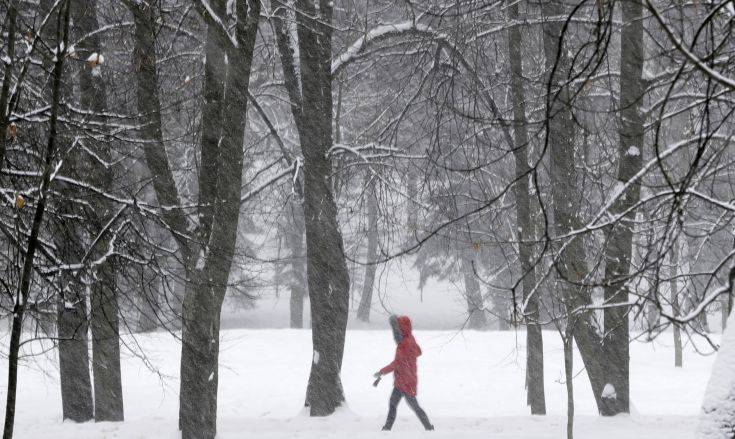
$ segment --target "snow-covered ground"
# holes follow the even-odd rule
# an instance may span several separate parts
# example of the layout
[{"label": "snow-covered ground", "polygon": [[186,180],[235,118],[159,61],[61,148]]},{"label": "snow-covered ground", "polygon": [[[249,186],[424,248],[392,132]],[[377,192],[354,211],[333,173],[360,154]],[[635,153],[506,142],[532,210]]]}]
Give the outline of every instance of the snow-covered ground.
[{"label": "snow-covered ground", "polygon": [[[399,416],[392,434],[380,432],[387,408],[391,379],[385,379],[378,388],[373,388],[371,374],[391,359],[394,347],[389,331],[349,330],[343,369],[343,382],[349,407],[330,419],[310,419],[301,410],[312,355],[309,330],[236,329],[223,331],[219,401],[219,438],[336,438],[425,437],[448,438],[563,438],[565,429],[565,398],[561,344],[555,332],[545,332],[547,417],[531,417],[525,404],[524,383],[524,332],[416,331],[416,337],[425,352],[420,359],[419,399],[438,430],[427,434],[404,403],[399,408]],[[21,370],[16,429],[17,439],[177,438],[177,407],[179,346],[170,334],[160,333],[124,339],[127,346],[139,343],[147,355],[148,364],[128,351],[122,363],[126,422],[77,425],[61,422],[61,406],[57,366],[54,352],[26,360]],[[686,350],[683,369],[674,369],[669,334],[665,334],[654,344],[632,344],[632,397],[635,414],[611,419],[597,418],[587,377],[582,371],[575,380],[577,416],[576,438],[691,438],[714,356],[696,355],[690,345]],[[0,371],[3,380],[7,374],[7,360],[1,361]],[[581,369],[581,359],[575,358],[575,369]]]}]

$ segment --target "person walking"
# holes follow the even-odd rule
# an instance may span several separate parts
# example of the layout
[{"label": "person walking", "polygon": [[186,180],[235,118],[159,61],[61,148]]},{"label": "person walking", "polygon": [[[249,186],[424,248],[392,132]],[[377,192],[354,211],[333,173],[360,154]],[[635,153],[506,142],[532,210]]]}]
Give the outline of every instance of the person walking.
[{"label": "person walking", "polygon": [[394,376],[394,388],[389,401],[389,409],[387,419],[382,431],[391,431],[396,415],[397,407],[401,399],[405,398],[410,408],[414,411],[426,430],[434,430],[434,426],[430,422],[425,412],[420,406],[416,398],[417,392],[417,359],[422,353],[420,348],[412,334],[412,326],[410,318],[406,316],[399,316],[392,315],[389,320],[397,346],[394,360],[389,364],[373,375],[378,379],[383,376],[392,372]]}]

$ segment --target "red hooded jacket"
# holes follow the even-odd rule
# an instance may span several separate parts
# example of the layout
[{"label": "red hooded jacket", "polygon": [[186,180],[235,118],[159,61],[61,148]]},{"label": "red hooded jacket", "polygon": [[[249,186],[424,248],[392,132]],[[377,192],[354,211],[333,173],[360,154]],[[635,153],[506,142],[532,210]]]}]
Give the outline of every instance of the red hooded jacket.
[{"label": "red hooded jacket", "polygon": [[417,359],[422,353],[420,348],[412,334],[412,326],[409,317],[405,316],[400,316],[397,321],[402,337],[402,341],[398,344],[393,362],[380,370],[380,374],[394,373],[394,387],[403,393],[410,396],[416,396],[417,392]]}]

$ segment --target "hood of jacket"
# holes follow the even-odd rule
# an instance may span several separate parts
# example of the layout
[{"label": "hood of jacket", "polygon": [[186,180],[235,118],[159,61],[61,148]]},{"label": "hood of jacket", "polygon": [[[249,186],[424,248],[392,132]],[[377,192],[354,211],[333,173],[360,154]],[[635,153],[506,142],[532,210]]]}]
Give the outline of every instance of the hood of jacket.
[{"label": "hood of jacket", "polygon": [[397,318],[397,323],[403,338],[412,337],[412,324],[410,318],[407,316],[401,316]]}]

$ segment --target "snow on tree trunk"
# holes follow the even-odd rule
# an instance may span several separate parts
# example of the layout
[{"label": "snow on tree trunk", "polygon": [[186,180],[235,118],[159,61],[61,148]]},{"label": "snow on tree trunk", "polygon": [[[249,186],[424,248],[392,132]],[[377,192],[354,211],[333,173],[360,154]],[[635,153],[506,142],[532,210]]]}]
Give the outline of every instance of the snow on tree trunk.
[{"label": "snow on tree trunk", "polygon": [[318,11],[313,0],[297,0],[297,26],[303,96],[303,102],[308,102],[309,109],[302,108],[300,139],[304,156],[304,210],[307,250],[307,275],[312,321],[312,338],[314,350],[320,353],[320,362],[312,362],[305,404],[309,406],[311,416],[324,416],[332,414],[345,401],[340,377],[349,307],[349,275],[347,270],[341,233],[337,221],[337,208],[333,197],[331,180],[332,170],[330,159],[327,154],[333,143],[332,130],[333,120],[331,59],[332,5],[322,0]]},{"label": "snow on tree trunk", "polygon": [[[617,184],[624,185],[642,168],[641,152],[644,145],[644,121],[641,110],[646,87],[642,74],[644,58],[643,25],[643,7],[639,0],[621,2],[623,26],[621,32],[620,117]],[[636,212],[632,209],[640,198],[640,184],[628,185],[621,196],[617,198],[611,209],[613,215],[629,212],[609,230],[605,255],[604,290],[605,304],[627,303],[629,299],[629,277],[633,252],[633,240]],[[604,313],[605,338],[603,344],[606,357],[606,389],[613,386],[615,398],[606,397],[603,389],[603,400],[605,404],[601,409],[601,414],[608,416],[629,412],[630,363],[629,344],[629,309],[623,306],[605,308]]]},{"label": "snow on tree trunk", "polygon": [[[94,406],[89,357],[89,326],[87,301],[88,289],[74,273],[65,272],[60,275],[59,296],[56,303],[59,371],[62,405],[62,418],[78,422],[86,422],[94,418]],[[78,223],[69,221],[53,222],[53,238],[63,259],[67,261],[79,261],[85,253],[83,244],[86,239],[85,229]],[[78,164],[87,160],[76,150],[69,153],[71,157],[66,171],[77,175],[88,170]],[[62,80],[58,88],[59,99],[64,101],[71,100],[73,89]],[[56,209],[65,215],[71,216],[84,214],[71,203],[64,203]],[[44,0],[39,3],[39,10],[56,17],[62,10],[54,10],[54,3],[49,0]],[[55,140],[58,144],[65,145],[71,144],[67,130],[59,130]],[[49,68],[57,63],[59,55],[55,52],[44,56],[43,63]],[[41,36],[52,42],[57,35],[51,27],[43,28]],[[70,188],[58,183],[58,190],[62,193]],[[73,2],[65,6],[71,16]]]},{"label": "snow on tree trunk", "polygon": [[[205,72],[209,63],[224,64],[227,70],[222,94],[217,93],[207,97],[209,109],[221,108],[221,120],[209,119],[211,125],[202,124],[202,131],[222,132],[217,145],[207,143],[202,138],[202,168],[216,169],[216,181],[211,179],[199,180],[208,187],[201,188],[200,200],[210,204],[213,208],[200,211],[199,242],[207,244],[199,253],[195,266],[190,275],[194,282],[186,292],[183,308],[181,382],[180,410],[179,419],[183,439],[212,439],[216,436],[220,315],[229,279],[236,243],[240,210],[244,161],[243,142],[245,131],[251,67],[260,11],[260,1],[240,1],[236,3],[235,39],[238,47],[232,46],[222,28],[209,20],[207,46],[214,44],[222,50],[213,52],[214,57],[206,56]],[[216,89],[217,75],[208,75],[206,88]],[[216,10],[222,16],[224,4],[220,1]],[[203,193],[212,194],[212,199],[201,199]],[[215,149],[204,154],[204,149]]]},{"label": "snow on tree trunk", "polygon": [[[550,151],[550,169],[555,233],[562,235],[581,228],[579,191],[575,158],[575,142],[576,124],[573,113],[572,91],[565,75],[571,70],[572,60],[569,55],[573,52],[566,47],[560,47],[563,23],[557,20],[545,20],[542,26],[544,55],[547,74],[547,83],[551,85],[552,96],[548,97],[547,143]],[[560,276],[561,294],[567,302],[568,309],[577,309],[591,303],[590,289],[583,285],[583,279],[588,272],[586,251],[581,238],[573,236],[562,252],[556,268]],[[598,408],[602,413],[605,403],[601,396],[607,373],[602,345],[590,312],[578,314],[574,326],[574,337],[588,375]],[[556,17],[568,13],[564,4],[552,1],[544,1],[541,7],[544,17]]]},{"label": "snow on tree trunk", "polygon": [[[530,168],[528,162],[529,136],[528,136],[522,62],[523,40],[520,26],[512,26],[509,31],[508,42],[511,73],[511,90],[513,103],[514,121],[513,129],[515,145],[514,153],[515,163],[515,175],[518,180],[515,186],[517,232],[519,241],[518,250],[521,265],[523,298],[526,303],[524,318],[527,330],[526,334],[527,352],[527,401],[533,415],[542,415],[546,413],[544,384],[544,364],[542,331],[539,322],[539,291],[531,294],[536,285],[535,268],[532,264],[533,250],[534,226],[532,222],[529,189]],[[508,5],[508,19],[517,20],[519,15],[517,2]]]},{"label": "snow on tree trunk", "polygon": [[[54,158],[57,152],[59,140],[58,135],[59,110],[61,99],[62,76],[66,54],[65,47],[68,47],[70,15],[70,2],[66,0],[58,12],[57,29],[56,49],[58,55],[53,62],[48,140],[43,151],[41,182],[38,188],[36,205],[26,246],[22,267],[18,281],[18,287],[13,306],[13,315],[8,355],[8,378],[6,392],[6,406],[3,433],[3,439],[13,439],[15,415],[18,378],[18,366],[24,317],[34,273],[34,257],[39,246],[43,222],[51,187],[52,173],[55,168]],[[85,364],[84,370],[79,373],[79,384],[89,386],[88,364]],[[80,413],[81,417],[91,418],[91,408],[83,407]],[[89,401],[91,407],[91,395],[84,402]],[[82,314],[84,321],[86,321],[86,315]],[[87,375],[84,381],[84,371]]]},{"label": "snow on tree trunk", "polygon": [[[124,417],[120,363],[118,301],[117,292],[116,271],[113,259],[109,259],[97,269],[97,280],[90,289],[90,326],[92,337],[92,357],[95,416],[95,421],[122,421]],[[100,37],[94,33],[99,27],[97,16],[97,1],[83,2],[72,2],[72,11],[74,22],[74,31],[81,35],[90,35],[78,43],[75,49],[84,55],[88,53],[95,55],[98,63],[102,58]],[[108,111],[106,86],[102,76],[94,74],[95,69],[99,69],[99,65],[91,66],[87,63],[79,63],[77,75],[79,80],[80,100],[82,109],[99,114]],[[114,213],[110,202],[100,198],[94,201],[94,208],[87,211],[94,233],[99,233]],[[88,160],[87,170],[95,182],[107,191],[112,190],[114,173],[98,160]],[[109,163],[112,156],[109,142],[89,139],[89,146],[100,159]],[[99,253],[107,250],[109,240],[105,236],[99,244]],[[97,122],[104,123],[104,117],[96,117]]]},{"label": "snow on tree trunk", "polygon": [[[295,18],[298,43],[295,47],[284,2],[278,0],[274,21],[278,49],[286,87],[304,158],[304,214],[307,254],[307,282],[309,293],[314,352],[319,352],[319,362],[312,361],[305,402],[310,409],[311,416],[326,416],[332,414],[345,400],[340,377],[349,308],[349,279],[344,252],[344,246],[337,220],[337,210],[332,189],[332,166],[328,153],[333,144],[332,130],[333,118],[331,55],[332,20],[333,4],[324,0],[318,0],[319,8],[314,0],[297,0]],[[296,58],[299,68],[297,75]]]},{"label": "snow on tree trunk", "polygon": [[729,439],[735,437],[735,372],[735,329],[734,325],[735,317],[730,315],[726,329],[722,336],[718,353],[712,368],[712,372],[707,386],[696,432],[696,438],[701,439]]}]

